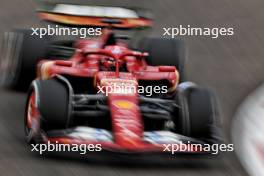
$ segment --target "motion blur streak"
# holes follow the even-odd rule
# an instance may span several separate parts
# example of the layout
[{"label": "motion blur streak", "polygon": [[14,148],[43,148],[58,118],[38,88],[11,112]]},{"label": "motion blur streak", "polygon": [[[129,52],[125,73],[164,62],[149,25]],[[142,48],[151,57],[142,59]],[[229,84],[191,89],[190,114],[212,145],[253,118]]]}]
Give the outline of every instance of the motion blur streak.
[{"label": "motion blur streak", "polygon": [[[156,21],[153,35],[162,36],[164,27],[171,27],[180,25],[205,26],[207,27],[220,26],[234,27],[236,32],[234,36],[218,39],[214,39],[199,37],[184,38],[189,49],[189,60],[187,64],[188,75],[190,79],[203,85],[211,86],[219,94],[223,117],[224,127],[227,136],[229,136],[230,124],[233,115],[237,106],[244,97],[259,84],[264,80],[264,52],[263,48],[264,44],[264,22],[263,24],[264,13],[263,9],[264,1],[260,0],[227,0],[215,1],[193,0],[186,1],[166,0],[121,0],[117,1],[103,0],[93,0],[98,4],[125,6],[127,5],[149,7],[156,15]],[[142,160],[133,158],[129,158],[129,162],[124,162],[117,157],[111,157],[117,162],[113,162],[103,157],[93,160],[70,159],[46,157],[41,157],[30,152],[25,144],[23,137],[23,117],[25,101],[24,94],[9,92],[1,90],[0,95],[0,175],[11,176],[18,176],[23,175],[32,176],[36,175],[41,176],[63,176],[72,175],[77,176],[81,175],[102,176],[108,175],[112,176],[117,175],[127,176],[131,175],[146,176],[166,175],[191,176],[202,176],[206,175],[225,176],[242,176],[247,175],[231,153],[227,153],[226,156],[219,160],[211,160],[189,159],[184,157],[178,158],[174,156],[169,163],[165,160],[159,158],[151,159],[142,156]],[[37,26],[38,21],[34,13],[32,1],[27,0],[2,0],[0,3],[0,27],[1,33],[17,27],[25,27],[29,28]]]},{"label": "motion blur streak", "polygon": [[233,141],[235,144],[236,152],[242,163],[250,174],[250,175],[255,176],[264,175],[264,123],[263,119],[264,115],[264,87],[262,84],[257,90],[250,94],[242,104],[238,110],[233,121],[232,136]]}]

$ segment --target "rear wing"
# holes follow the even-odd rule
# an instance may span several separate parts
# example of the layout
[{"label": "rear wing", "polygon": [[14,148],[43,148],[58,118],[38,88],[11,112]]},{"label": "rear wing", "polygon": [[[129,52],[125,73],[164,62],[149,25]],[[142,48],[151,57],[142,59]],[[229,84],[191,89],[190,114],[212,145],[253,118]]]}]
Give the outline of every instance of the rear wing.
[{"label": "rear wing", "polygon": [[42,3],[37,3],[37,13],[40,19],[51,22],[58,23],[65,25],[76,26],[102,27],[121,28],[131,29],[132,28],[140,28],[151,27],[153,23],[153,18],[151,13],[145,9],[139,8],[115,7],[104,6],[82,5],[71,4],[55,3]]}]

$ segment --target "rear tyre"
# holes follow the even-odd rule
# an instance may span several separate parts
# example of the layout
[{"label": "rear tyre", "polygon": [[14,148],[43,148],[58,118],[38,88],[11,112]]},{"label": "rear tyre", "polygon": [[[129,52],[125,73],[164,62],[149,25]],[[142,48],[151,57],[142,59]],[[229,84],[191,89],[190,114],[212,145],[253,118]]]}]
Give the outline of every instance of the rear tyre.
[{"label": "rear tyre", "polygon": [[31,82],[35,78],[36,72],[36,68],[37,62],[45,56],[46,50],[48,43],[48,38],[39,38],[39,36],[31,35],[32,31],[30,30],[25,30],[19,29],[21,30],[16,30],[12,32],[5,33],[2,46],[2,51],[3,55],[0,59],[0,82],[2,86],[7,88],[14,89],[22,89],[24,90],[28,88]]},{"label": "rear tyre", "polygon": [[150,65],[157,66],[161,65],[174,66],[176,67],[179,73],[180,77],[179,82],[181,82],[185,81],[185,65],[186,55],[185,46],[183,42],[179,40],[172,39],[158,38],[147,38],[142,40],[139,44],[139,48],[144,51],[149,53],[149,57],[147,57],[147,63]]},{"label": "rear tyre", "polygon": [[202,139],[204,140],[217,141],[220,135],[217,131],[217,127],[216,120],[218,114],[216,102],[216,99],[213,93],[209,90],[204,88],[193,86],[178,92],[178,102],[180,106],[179,110],[178,115],[175,120],[177,131],[181,134],[191,137]]},{"label": "rear tyre", "polygon": [[46,131],[60,129],[65,129],[69,126],[71,109],[70,102],[70,94],[69,89],[66,84],[57,79],[51,79],[49,80],[35,80],[30,88],[30,89],[26,106],[25,117],[25,129],[27,141],[30,143],[35,140],[38,139],[43,130],[45,133]]}]

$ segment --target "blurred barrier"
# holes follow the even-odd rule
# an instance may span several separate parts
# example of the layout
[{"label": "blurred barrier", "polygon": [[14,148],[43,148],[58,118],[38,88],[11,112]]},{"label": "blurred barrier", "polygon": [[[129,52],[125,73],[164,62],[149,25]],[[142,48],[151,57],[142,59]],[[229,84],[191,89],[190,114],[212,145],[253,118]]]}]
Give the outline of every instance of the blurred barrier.
[{"label": "blurred barrier", "polygon": [[251,176],[264,176],[264,85],[263,85],[254,92],[249,95],[239,108],[237,112],[233,121],[232,136],[233,141],[235,145],[235,149],[236,153],[242,164]]}]

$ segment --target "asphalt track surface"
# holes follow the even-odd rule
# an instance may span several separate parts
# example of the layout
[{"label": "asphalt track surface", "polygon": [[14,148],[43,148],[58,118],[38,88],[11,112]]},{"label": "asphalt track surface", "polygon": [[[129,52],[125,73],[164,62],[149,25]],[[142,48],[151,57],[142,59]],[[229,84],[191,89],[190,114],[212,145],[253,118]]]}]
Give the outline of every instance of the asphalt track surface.
[{"label": "asphalt track surface", "polygon": [[[212,87],[218,95],[222,113],[223,123],[223,127],[227,141],[230,137],[229,132],[233,115],[237,107],[247,94],[260,84],[264,79],[264,52],[263,48],[264,44],[264,25],[263,21],[264,15],[264,0],[223,0],[219,1],[207,0],[131,0],[109,1],[96,0],[97,3],[116,5],[128,5],[148,7],[155,13],[156,19],[154,30],[152,35],[161,36],[163,32],[162,27],[171,27],[179,25],[191,25],[195,27],[210,27],[219,26],[234,27],[235,31],[235,35],[230,37],[221,37],[217,39],[213,39],[206,37],[182,37],[186,42],[189,52],[189,59],[187,63],[188,78],[202,85]],[[25,102],[25,94],[2,90],[0,92],[0,175],[7,176],[62,176],[74,175],[104,176],[107,175],[112,176],[117,175],[121,176],[138,175],[150,176],[160,175],[197,176],[201,175],[206,176],[242,176],[247,175],[242,168],[232,153],[227,153],[223,157],[216,159],[205,159],[187,158],[174,156],[169,159],[159,158],[150,158],[142,156],[138,158],[126,158],[118,156],[102,157],[97,157],[97,159],[72,157],[64,157],[40,156],[30,152],[29,147],[24,143],[23,117]],[[3,32],[15,28],[23,27],[28,28],[39,24],[37,18],[35,17],[32,3],[28,0],[2,0],[0,3],[0,31]]]}]

